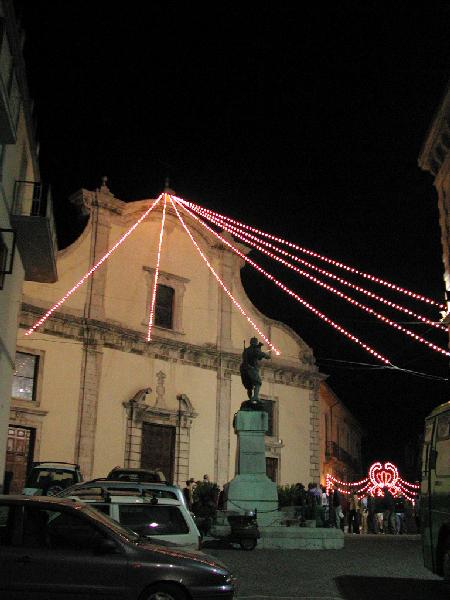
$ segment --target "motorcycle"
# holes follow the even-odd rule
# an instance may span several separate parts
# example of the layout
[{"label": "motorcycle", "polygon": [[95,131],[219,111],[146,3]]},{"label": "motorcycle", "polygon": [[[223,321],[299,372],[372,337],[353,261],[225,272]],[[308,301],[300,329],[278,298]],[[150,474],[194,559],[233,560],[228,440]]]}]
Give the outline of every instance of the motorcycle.
[{"label": "motorcycle", "polygon": [[209,529],[208,534],[215,539],[234,544],[239,544],[242,549],[248,551],[253,550],[257,545],[257,541],[260,537],[260,532],[258,527],[256,510],[254,511],[247,511],[243,514],[231,511],[224,512],[218,511],[215,519]]}]

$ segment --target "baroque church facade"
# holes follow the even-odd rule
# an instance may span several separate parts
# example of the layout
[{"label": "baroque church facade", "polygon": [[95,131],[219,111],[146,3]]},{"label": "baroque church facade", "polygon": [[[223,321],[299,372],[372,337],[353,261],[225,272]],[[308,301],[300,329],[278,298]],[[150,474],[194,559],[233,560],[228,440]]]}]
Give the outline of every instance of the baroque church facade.
[{"label": "baroque church facade", "polygon": [[[238,374],[243,345],[256,333],[219,285],[168,204],[160,262],[154,326],[150,343],[146,339],[162,215],[161,202],[96,271],[29,337],[24,333],[104,256],[152,204],[151,200],[124,202],[115,198],[104,183],[98,191],[79,190],[71,199],[89,218],[83,233],[72,245],[57,253],[58,281],[54,283],[25,282],[16,355],[16,382],[11,399],[10,427],[32,431],[28,452],[36,460],[55,460],[79,463],[84,477],[103,476],[116,465],[163,469],[167,478],[181,485],[189,477],[201,478],[205,472],[222,486],[235,475],[236,437],[231,423],[246,394]],[[184,215],[184,220],[202,252],[244,310],[282,353],[263,362],[261,396],[270,419],[266,440],[267,473],[279,484],[320,480],[319,417],[319,388],[324,376],[319,373],[312,351],[292,329],[261,314],[252,304],[241,285],[240,270],[245,262],[191,217]],[[248,248],[233,242],[245,254]]]}]

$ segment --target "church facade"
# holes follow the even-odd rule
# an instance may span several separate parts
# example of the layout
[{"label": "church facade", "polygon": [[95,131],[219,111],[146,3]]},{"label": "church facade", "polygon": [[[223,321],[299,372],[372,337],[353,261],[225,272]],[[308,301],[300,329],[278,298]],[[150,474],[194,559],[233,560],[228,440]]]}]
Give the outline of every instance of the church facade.
[{"label": "church facade", "polygon": [[[61,298],[112,248],[152,204],[151,199],[126,203],[114,197],[104,183],[96,192],[81,190],[71,198],[89,218],[84,231],[75,242],[57,254],[58,281],[54,283],[25,282],[17,344],[17,381],[11,402],[10,427],[31,432],[28,453],[35,460],[54,460],[79,463],[84,477],[103,476],[116,465],[163,469],[167,478],[181,485],[188,477],[201,478],[206,473],[221,486],[235,475],[236,437],[232,427],[233,417],[247,396],[239,374],[243,343],[258,335],[218,284],[168,203],[161,249],[155,319],[151,342],[146,341],[162,218],[162,203],[156,207],[72,295],[53,312],[43,325],[27,337],[24,333]],[[245,262],[191,217],[182,215],[196,243],[230,292],[270,341],[282,352],[261,363],[262,386],[260,396],[269,415],[269,427],[266,437],[267,474],[279,484],[320,481],[319,388],[324,376],[319,373],[310,347],[290,328],[261,314],[252,304],[241,284],[240,271]],[[233,242],[245,255],[247,247]]]}]

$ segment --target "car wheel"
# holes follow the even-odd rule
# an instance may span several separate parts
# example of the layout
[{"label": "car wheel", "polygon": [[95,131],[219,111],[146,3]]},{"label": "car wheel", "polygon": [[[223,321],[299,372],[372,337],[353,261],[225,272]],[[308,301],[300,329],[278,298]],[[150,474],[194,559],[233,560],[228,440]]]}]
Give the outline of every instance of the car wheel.
[{"label": "car wheel", "polygon": [[253,538],[242,538],[240,541],[240,545],[243,550],[249,551],[253,550],[256,546],[257,544],[257,540]]},{"label": "car wheel", "polygon": [[144,595],[145,600],[186,600],[186,595],[182,589],[177,586],[169,584],[164,583],[160,583],[155,585],[148,589],[147,593]]},{"label": "car wheel", "polygon": [[450,536],[446,541],[444,548],[443,561],[443,577],[445,581],[450,582]]}]

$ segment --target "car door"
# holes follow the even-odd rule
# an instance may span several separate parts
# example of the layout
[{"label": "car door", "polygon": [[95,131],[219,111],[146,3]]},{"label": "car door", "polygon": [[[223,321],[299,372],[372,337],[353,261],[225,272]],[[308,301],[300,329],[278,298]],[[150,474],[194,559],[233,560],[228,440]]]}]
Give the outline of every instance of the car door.
[{"label": "car door", "polygon": [[14,522],[14,506],[6,503],[0,503],[0,598],[6,598],[11,586],[12,574],[13,557],[11,554],[12,534]]},{"label": "car door", "polygon": [[[111,537],[92,520],[75,509],[40,506],[22,506],[22,534],[19,542],[11,548],[10,595],[7,599],[34,600],[52,600],[58,598],[66,600],[90,600],[109,597],[120,600],[126,598],[127,572],[127,559],[123,549],[111,533]],[[103,539],[112,539],[116,543],[117,553],[100,553],[96,550]]]}]

